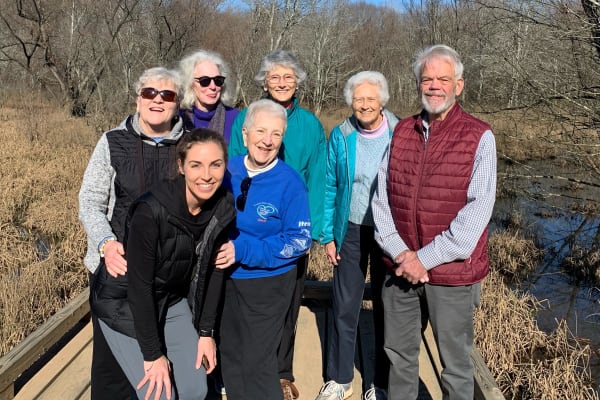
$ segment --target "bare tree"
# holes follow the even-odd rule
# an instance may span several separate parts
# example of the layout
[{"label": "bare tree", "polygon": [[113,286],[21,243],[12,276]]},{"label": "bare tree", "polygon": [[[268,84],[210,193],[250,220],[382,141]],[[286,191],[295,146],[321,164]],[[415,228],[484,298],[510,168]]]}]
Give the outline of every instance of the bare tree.
[{"label": "bare tree", "polygon": [[336,107],[347,76],[355,70],[356,66],[349,63],[353,53],[347,38],[354,33],[357,27],[350,23],[348,1],[344,0],[322,1],[319,7],[312,10],[306,19],[301,32],[296,36],[297,48],[299,55],[304,61],[304,65],[309,77],[306,83],[305,95],[314,112],[319,116],[324,106]]},{"label": "bare tree", "polygon": [[136,18],[138,0],[114,0],[101,3],[90,1],[69,1],[19,0],[2,8],[0,15],[4,30],[8,34],[8,38],[0,50],[3,59],[21,67],[45,88],[57,88],[64,102],[70,104],[72,114],[78,116],[85,115],[88,103],[98,87],[98,80],[105,72],[111,56],[111,49],[117,40],[119,33]]},{"label": "bare tree", "polygon": [[592,43],[595,48],[598,55],[600,58],[600,2],[596,0],[581,0],[582,6],[585,13],[588,18],[590,26],[591,36]]}]

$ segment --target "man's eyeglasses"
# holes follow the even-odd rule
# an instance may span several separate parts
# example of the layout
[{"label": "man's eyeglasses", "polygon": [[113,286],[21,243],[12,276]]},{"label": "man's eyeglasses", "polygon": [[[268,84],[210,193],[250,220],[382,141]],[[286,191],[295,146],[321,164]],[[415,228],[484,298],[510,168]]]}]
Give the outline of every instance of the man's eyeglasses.
[{"label": "man's eyeglasses", "polygon": [[253,178],[247,177],[242,180],[240,187],[241,191],[241,192],[236,199],[236,206],[239,211],[244,211],[246,203],[248,192],[251,185],[252,179]]},{"label": "man's eyeglasses", "polygon": [[195,77],[194,80],[199,83],[201,87],[207,87],[210,85],[211,81],[213,81],[217,87],[222,87],[224,83],[226,78],[223,76],[218,76],[210,77],[206,76],[202,76],[200,77]]},{"label": "man's eyeglasses", "polygon": [[168,102],[175,102],[177,98],[177,93],[173,91],[169,90],[164,90],[158,91],[157,89],[149,87],[141,88],[140,95],[143,99],[152,100],[158,95],[160,95],[163,101]]}]

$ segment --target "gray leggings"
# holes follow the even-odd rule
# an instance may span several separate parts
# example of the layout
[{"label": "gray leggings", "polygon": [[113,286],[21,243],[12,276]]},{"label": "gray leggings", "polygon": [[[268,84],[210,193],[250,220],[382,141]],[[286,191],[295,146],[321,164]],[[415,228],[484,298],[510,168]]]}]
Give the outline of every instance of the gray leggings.
[{"label": "gray leggings", "polygon": [[[207,393],[206,372],[203,366],[199,369],[195,368],[198,341],[199,337],[192,323],[192,317],[187,301],[180,301],[168,309],[164,331],[167,356],[172,364],[172,382],[174,386],[172,399],[189,400],[204,400]],[[99,320],[100,326],[109,346],[132,386],[137,387],[138,383],[143,379],[144,375],[142,354],[136,339],[122,334],[108,327],[103,321]],[[146,396],[147,385],[137,391],[138,398],[142,399]],[[166,393],[164,389],[159,399],[166,400]]]}]

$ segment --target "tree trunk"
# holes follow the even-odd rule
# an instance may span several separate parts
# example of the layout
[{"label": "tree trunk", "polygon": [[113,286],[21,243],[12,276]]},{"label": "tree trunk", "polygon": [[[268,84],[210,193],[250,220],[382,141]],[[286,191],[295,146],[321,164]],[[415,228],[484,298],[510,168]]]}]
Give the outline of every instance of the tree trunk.
[{"label": "tree trunk", "polygon": [[600,58],[600,1],[596,0],[582,0],[582,5],[585,13],[589,21],[591,26],[592,44],[596,50],[596,52]]}]

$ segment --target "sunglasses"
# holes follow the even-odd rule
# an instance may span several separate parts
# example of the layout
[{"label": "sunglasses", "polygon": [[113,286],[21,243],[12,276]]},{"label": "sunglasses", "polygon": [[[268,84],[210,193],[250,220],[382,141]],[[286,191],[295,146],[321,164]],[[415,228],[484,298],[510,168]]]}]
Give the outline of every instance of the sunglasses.
[{"label": "sunglasses", "polygon": [[212,77],[204,76],[200,76],[202,77],[197,77],[193,79],[200,84],[200,86],[204,87],[208,87],[209,86],[211,81],[213,81],[217,87],[222,87],[224,83],[226,78],[223,76],[216,76]]},{"label": "sunglasses", "polygon": [[252,179],[253,178],[247,177],[242,180],[240,187],[241,191],[241,193],[236,199],[236,206],[239,211],[244,211],[246,203],[248,192],[251,185]]},{"label": "sunglasses", "polygon": [[152,100],[158,95],[160,95],[163,101],[168,102],[175,102],[177,98],[177,93],[173,91],[169,90],[163,90],[159,91],[154,88],[147,87],[140,90],[140,95],[143,99]]}]

